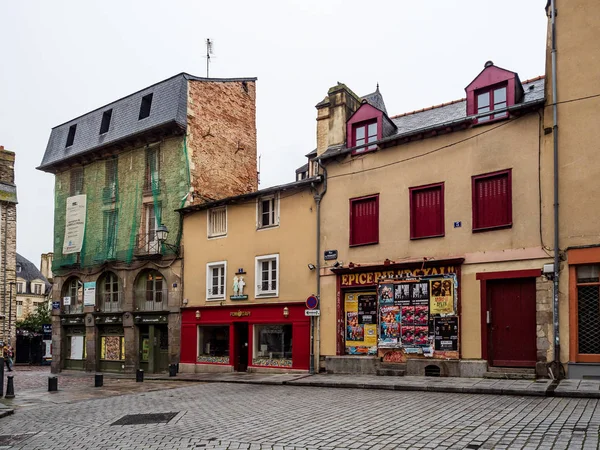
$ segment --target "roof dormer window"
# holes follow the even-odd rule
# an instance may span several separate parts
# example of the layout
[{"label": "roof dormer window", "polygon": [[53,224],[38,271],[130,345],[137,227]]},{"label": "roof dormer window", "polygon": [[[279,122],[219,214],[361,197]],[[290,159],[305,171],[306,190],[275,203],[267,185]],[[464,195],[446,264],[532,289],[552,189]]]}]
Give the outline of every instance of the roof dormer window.
[{"label": "roof dormer window", "polygon": [[[353,125],[353,132],[354,146],[356,147],[365,145],[378,140],[377,119],[371,121],[358,123]],[[357,153],[376,149],[378,147],[375,145],[370,145],[356,150]]]},{"label": "roof dormer window", "polygon": [[[507,107],[507,86],[503,86],[479,91],[476,93],[477,109],[477,115],[483,114],[504,109]],[[505,111],[498,114],[490,114],[478,118],[478,123],[480,123],[508,117],[508,113]]]}]

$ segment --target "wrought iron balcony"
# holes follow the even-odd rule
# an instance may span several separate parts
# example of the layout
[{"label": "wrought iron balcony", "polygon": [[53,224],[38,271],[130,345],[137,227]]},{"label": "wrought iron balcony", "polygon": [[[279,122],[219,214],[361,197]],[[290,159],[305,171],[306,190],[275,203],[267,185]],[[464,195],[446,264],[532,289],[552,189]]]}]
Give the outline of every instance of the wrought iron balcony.
[{"label": "wrought iron balcony", "polygon": [[74,305],[64,305],[62,311],[63,314],[82,314],[83,312],[83,304],[76,304]]},{"label": "wrought iron balcony", "polygon": [[159,255],[161,252],[161,245],[157,237],[155,231],[150,233],[144,233],[136,235],[136,240],[134,252],[135,255]]},{"label": "wrought iron balcony", "polygon": [[155,290],[143,290],[135,290],[135,308],[139,311],[163,311],[167,309],[168,303],[169,293],[167,289]]}]

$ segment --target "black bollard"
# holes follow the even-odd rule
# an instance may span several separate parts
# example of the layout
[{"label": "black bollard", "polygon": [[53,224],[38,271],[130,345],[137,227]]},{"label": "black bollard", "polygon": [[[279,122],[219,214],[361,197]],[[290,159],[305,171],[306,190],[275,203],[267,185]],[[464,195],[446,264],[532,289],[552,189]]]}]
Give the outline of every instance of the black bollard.
[{"label": "black bollard", "polygon": [[138,369],[136,372],[136,382],[143,382],[144,380],[144,372],[142,369]]},{"label": "black bollard", "polygon": [[102,387],[103,385],[103,374],[95,374],[95,387]]},{"label": "black bollard", "polygon": [[170,364],[169,367],[169,377],[175,377],[177,372],[177,368],[176,364]]},{"label": "black bollard", "polygon": [[0,353],[0,398],[3,396],[4,392],[4,358],[3,358]]},{"label": "black bollard", "polygon": [[11,399],[15,397],[14,390],[14,386],[13,375],[9,375],[7,378],[7,383],[5,399]]},{"label": "black bollard", "polygon": [[58,390],[58,378],[55,376],[52,376],[48,377],[48,390],[49,392],[53,392]]},{"label": "black bollard", "polygon": [[179,373],[179,363],[177,363],[176,366],[176,373]]}]

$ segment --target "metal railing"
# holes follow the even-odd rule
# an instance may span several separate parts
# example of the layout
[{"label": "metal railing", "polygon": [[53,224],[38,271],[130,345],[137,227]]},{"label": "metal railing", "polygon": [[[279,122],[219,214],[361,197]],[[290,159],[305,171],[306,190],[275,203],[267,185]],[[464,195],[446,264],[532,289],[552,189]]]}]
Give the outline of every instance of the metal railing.
[{"label": "metal railing", "polygon": [[134,252],[135,255],[153,255],[161,253],[161,245],[157,238],[156,233],[144,233],[136,235],[136,240]]},{"label": "metal railing", "polygon": [[63,314],[82,314],[83,312],[83,304],[77,304],[75,305],[64,305],[62,310]]},{"label": "metal railing", "polygon": [[143,290],[135,290],[135,309],[141,311],[163,311],[167,309],[168,303],[169,293],[167,289],[157,290]]},{"label": "metal railing", "polygon": [[101,312],[122,312],[122,292],[113,292],[111,293],[104,293],[99,295],[98,302],[98,307]]}]

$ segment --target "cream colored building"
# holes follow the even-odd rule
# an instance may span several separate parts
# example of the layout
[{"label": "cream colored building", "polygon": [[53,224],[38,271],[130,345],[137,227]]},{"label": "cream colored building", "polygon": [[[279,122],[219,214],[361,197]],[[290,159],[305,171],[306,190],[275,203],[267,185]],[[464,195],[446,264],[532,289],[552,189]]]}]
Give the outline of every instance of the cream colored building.
[{"label": "cream colored building", "polygon": [[51,285],[46,278],[35,265],[21,255],[17,253],[16,274],[16,290],[11,294],[16,295],[16,317],[18,321],[24,319],[29,315],[33,313],[42,305],[48,306],[49,297],[51,293]]},{"label": "cream colored building", "polygon": [[305,300],[316,292],[315,250],[317,214],[314,195],[321,191],[319,176],[284,185],[265,189],[250,193],[183,209],[184,251],[184,279],[180,370],[187,372],[216,371],[310,371],[311,318],[305,315]]},{"label": "cream colored building", "polygon": [[[522,82],[517,73],[487,62],[481,73],[464,80],[466,98],[395,116],[388,114],[380,90],[361,98],[341,83],[331,88],[324,100],[317,105],[317,154],[308,158],[312,176],[316,160],[326,168],[328,189],[322,201],[321,248],[338,258],[328,261],[320,254],[321,296],[321,364],[329,372],[377,373],[381,360],[418,376],[437,369],[442,375],[479,376],[492,371],[546,374],[546,366],[552,357],[550,345],[552,324],[551,285],[541,274],[542,265],[552,261],[540,234],[542,208],[539,161],[543,140],[544,76]],[[386,299],[377,282],[385,280],[393,294]],[[443,282],[452,288],[447,295],[438,291]],[[371,301],[378,296],[379,304],[374,308]]]}]

